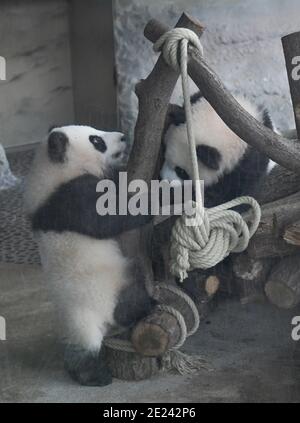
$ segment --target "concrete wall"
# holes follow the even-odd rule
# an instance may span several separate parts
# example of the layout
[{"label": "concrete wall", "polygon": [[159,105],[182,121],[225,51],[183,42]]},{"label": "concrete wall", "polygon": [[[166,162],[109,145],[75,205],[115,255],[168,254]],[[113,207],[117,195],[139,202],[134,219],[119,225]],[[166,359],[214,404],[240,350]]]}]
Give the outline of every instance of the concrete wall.
[{"label": "concrete wall", "polygon": [[70,123],[74,120],[69,38],[69,9],[67,0],[11,0],[0,2],[0,55],[5,57],[7,65],[7,81],[0,81],[0,142],[5,146],[16,146],[39,141],[51,125],[56,124]]},{"label": "concrete wall", "polygon": [[72,65],[73,87],[75,114],[76,123],[87,124],[107,130],[116,128],[117,123],[116,90],[114,76],[114,58],[112,0],[90,0],[86,1],[78,0],[72,0],[70,10],[70,28]]},{"label": "concrete wall", "polygon": [[[146,76],[152,68],[156,60],[151,44],[143,38],[143,28],[149,19],[156,18],[172,26],[176,23],[179,16],[184,11],[198,18],[207,28],[202,38],[207,61],[220,76],[228,88],[234,93],[244,93],[255,102],[266,104],[279,127],[284,128],[294,125],[287,78],[280,38],[288,33],[300,30],[300,0],[294,0],[132,0],[115,0],[115,24],[116,58],[120,115],[120,121],[124,130],[132,133],[136,112],[136,99],[132,89],[137,80]],[[181,92],[177,89],[173,99],[178,100]]]}]

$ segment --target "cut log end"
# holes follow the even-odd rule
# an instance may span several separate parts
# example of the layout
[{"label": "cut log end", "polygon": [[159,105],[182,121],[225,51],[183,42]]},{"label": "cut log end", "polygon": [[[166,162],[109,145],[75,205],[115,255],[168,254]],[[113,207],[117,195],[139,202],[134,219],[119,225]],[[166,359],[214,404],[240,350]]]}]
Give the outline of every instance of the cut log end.
[{"label": "cut log end", "polygon": [[213,296],[218,290],[220,285],[220,281],[218,277],[216,276],[209,276],[205,282],[205,290],[209,297]]},{"label": "cut log end", "polygon": [[145,356],[155,357],[163,354],[167,349],[169,342],[168,335],[160,326],[144,322],[136,326],[132,336],[132,341],[134,345],[136,350],[141,354]]},{"label": "cut log end", "polygon": [[278,307],[285,309],[290,309],[294,307],[298,304],[299,300],[294,291],[289,287],[283,283],[279,281],[271,281],[273,280],[267,282],[265,289],[266,294],[270,302]]},{"label": "cut log end", "polygon": [[137,352],[144,356],[160,356],[162,355],[176,344],[180,338],[181,332],[177,319],[169,313],[157,309],[137,324],[137,326],[133,329],[131,337],[132,343]]},{"label": "cut log end", "polygon": [[296,305],[300,303],[300,290],[299,277],[300,273],[299,266],[299,254],[281,259],[274,267],[272,270],[265,287],[265,292],[271,303],[281,308],[288,309],[295,307]]}]

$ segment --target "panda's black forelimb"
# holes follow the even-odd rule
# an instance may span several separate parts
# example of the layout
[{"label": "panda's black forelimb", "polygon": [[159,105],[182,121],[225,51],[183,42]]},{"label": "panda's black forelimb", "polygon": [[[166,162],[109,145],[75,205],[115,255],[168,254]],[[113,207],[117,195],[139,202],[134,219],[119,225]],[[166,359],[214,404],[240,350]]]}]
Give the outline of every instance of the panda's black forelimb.
[{"label": "panda's black forelimb", "polygon": [[[75,232],[95,238],[100,239],[106,239],[113,238],[124,232],[144,225],[150,222],[153,217],[150,212],[150,204],[149,207],[149,213],[133,215],[128,212],[126,215],[118,214],[119,201],[118,175],[114,176],[114,180],[116,187],[116,204],[117,214],[98,215],[96,208],[97,200],[105,193],[98,193],[96,190],[97,185],[100,180],[95,176],[90,174],[84,174],[60,186],[38,209],[31,217],[33,231],[54,231],[60,233],[67,231]],[[111,175],[106,179],[112,179]]]}]

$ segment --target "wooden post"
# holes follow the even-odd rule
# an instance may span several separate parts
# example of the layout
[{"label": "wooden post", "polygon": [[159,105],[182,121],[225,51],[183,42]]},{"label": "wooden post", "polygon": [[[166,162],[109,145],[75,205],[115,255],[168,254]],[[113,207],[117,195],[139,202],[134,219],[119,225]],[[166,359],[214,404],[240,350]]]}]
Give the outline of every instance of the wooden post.
[{"label": "wooden post", "polygon": [[281,38],[282,42],[285,58],[290,90],[293,105],[296,127],[297,128],[298,140],[300,137],[300,32],[296,32],[285,36]]}]

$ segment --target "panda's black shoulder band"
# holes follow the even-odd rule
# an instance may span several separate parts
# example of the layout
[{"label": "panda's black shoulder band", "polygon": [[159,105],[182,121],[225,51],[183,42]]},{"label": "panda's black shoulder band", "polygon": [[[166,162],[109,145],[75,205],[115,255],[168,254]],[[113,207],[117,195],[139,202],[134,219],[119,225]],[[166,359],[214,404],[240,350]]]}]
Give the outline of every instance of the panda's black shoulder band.
[{"label": "panda's black shoulder band", "polygon": [[[125,231],[141,226],[147,223],[151,220],[151,214],[147,215],[139,215],[133,216],[129,214],[125,215],[109,215],[99,216],[96,209],[96,204],[99,197],[104,194],[96,192],[96,187],[99,181],[97,177],[88,174],[80,176],[65,184],[59,187],[37,211],[32,215],[32,226],[34,231],[53,231],[61,233],[65,231],[75,232],[99,239],[105,239],[114,237]],[[118,181],[116,177],[117,199],[118,202]]]}]

